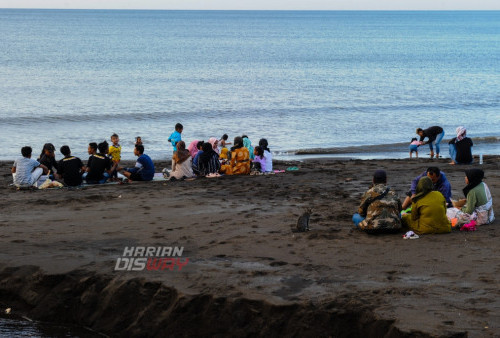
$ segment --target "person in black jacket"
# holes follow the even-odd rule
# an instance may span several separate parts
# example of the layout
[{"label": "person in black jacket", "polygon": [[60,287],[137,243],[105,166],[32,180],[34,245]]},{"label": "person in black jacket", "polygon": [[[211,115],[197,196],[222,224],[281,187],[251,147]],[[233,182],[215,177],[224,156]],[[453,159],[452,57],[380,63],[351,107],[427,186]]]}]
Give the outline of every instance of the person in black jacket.
[{"label": "person in black jacket", "polygon": [[449,164],[471,164],[473,161],[472,153],[471,149],[473,145],[472,140],[466,136],[466,128],[462,126],[458,126],[456,130],[457,136],[449,141],[449,150],[450,156],[452,160]]},{"label": "person in black jacket", "polygon": [[440,143],[443,138],[445,134],[443,129],[439,126],[433,126],[424,130],[420,128],[417,128],[416,132],[420,137],[420,141],[424,141],[425,138],[429,139],[422,144],[429,144],[430,152],[430,158],[434,157],[433,143],[435,143],[436,149],[436,158],[439,158],[440,150]]}]

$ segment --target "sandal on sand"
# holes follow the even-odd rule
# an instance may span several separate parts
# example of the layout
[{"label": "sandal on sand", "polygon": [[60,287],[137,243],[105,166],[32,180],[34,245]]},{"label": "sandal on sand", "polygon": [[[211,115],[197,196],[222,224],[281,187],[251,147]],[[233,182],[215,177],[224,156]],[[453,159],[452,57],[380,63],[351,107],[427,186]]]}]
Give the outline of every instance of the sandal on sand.
[{"label": "sandal on sand", "polygon": [[417,239],[420,237],[412,231],[408,231],[404,236],[403,234],[403,239]]}]

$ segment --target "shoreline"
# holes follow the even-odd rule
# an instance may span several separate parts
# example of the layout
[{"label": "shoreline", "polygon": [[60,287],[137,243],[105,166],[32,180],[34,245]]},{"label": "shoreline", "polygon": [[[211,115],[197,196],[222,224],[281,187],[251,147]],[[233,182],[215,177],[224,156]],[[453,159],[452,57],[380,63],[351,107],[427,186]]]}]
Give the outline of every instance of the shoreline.
[{"label": "shoreline", "polygon": [[[500,305],[499,266],[493,263],[500,253],[498,220],[471,233],[458,232],[442,235],[426,235],[415,241],[403,241],[400,235],[369,235],[352,230],[351,217],[376,168],[387,170],[389,183],[402,198],[412,179],[428,167],[437,165],[445,172],[452,185],[453,198],[460,197],[464,182],[463,170],[472,166],[450,166],[447,159],[432,160],[421,158],[417,160],[362,160],[310,159],[303,162],[276,161],[276,170],[298,165],[299,170],[274,175],[220,178],[178,182],[159,182],[96,186],[76,190],[20,191],[8,187],[11,162],[0,162],[1,207],[0,302],[34,319],[82,325],[111,336],[120,336],[150,332],[152,336],[161,336],[165,327],[176,335],[201,334],[309,335],[326,336],[406,336],[473,337],[494,336],[500,334],[500,318],[495,314]],[[182,246],[190,262],[182,271],[113,271],[117,260],[126,246]],[[484,156],[483,168],[494,199],[494,208],[498,218],[500,210],[494,196],[500,196],[499,156]],[[303,208],[314,206],[309,233],[296,233],[292,231]],[[155,161],[157,170],[168,163]]]}]

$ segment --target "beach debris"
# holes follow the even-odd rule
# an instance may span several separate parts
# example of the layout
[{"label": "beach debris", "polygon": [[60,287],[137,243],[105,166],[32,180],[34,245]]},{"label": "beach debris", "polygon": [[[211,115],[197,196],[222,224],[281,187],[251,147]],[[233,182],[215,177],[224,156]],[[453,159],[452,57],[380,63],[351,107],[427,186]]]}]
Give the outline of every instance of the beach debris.
[{"label": "beach debris", "polygon": [[11,312],[11,308],[6,308],[5,310],[5,314],[9,315]]},{"label": "beach debris", "polygon": [[306,208],[302,215],[299,216],[296,227],[297,231],[302,232],[308,231],[310,230],[309,226],[310,216],[312,213],[313,208]]},{"label": "beach debris", "polygon": [[121,198],[123,196],[121,195],[120,195],[116,198]]},{"label": "beach debris", "polygon": [[417,239],[420,237],[412,231],[408,231],[404,236],[403,234],[403,239],[407,240],[408,239]]}]

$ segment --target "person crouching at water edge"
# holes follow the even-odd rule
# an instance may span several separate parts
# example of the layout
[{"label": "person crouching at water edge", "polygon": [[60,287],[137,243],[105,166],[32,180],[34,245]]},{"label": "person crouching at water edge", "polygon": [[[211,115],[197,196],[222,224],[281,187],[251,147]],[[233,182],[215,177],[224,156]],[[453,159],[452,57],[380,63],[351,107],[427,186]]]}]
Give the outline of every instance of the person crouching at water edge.
[{"label": "person crouching at water edge", "polygon": [[380,233],[397,232],[402,228],[400,215],[401,211],[401,203],[396,192],[387,185],[387,176],[385,170],[377,170],[374,174],[372,187],[363,195],[362,200],[357,213],[354,214],[352,219],[357,228],[365,231],[369,233]]},{"label": "person crouching at water edge", "polygon": [[420,137],[420,141],[424,141],[425,138],[429,139],[422,144],[429,144],[430,152],[430,158],[434,157],[433,143],[435,143],[436,149],[436,158],[439,158],[440,152],[440,143],[443,138],[445,134],[443,129],[439,126],[434,126],[428,128],[424,130],[420,128],[417,128],[416,132]]},{"label": "person crouching at water edge", "polygon": [[46,166],[31,158],[32,152],[32,148],[28,146],[21,148],[22,157],[16,159],[11,170],[13,177],[13,182],[16,187],[21,188],[28,188],[34,185],[38,180],[42,174],[47,174],[48,170]]}]

